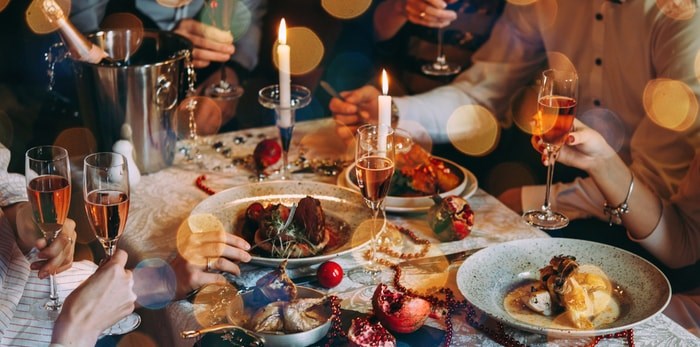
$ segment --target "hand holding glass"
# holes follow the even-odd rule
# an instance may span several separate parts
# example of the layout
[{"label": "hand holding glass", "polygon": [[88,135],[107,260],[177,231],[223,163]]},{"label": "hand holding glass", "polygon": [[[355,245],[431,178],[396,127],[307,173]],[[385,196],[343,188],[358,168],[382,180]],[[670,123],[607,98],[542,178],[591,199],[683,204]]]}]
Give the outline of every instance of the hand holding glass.
[{"label": "hand holding glass", "polygon": [[532,210],[524,213],[523,218],[527,223],[545,230],[553,230],[562,228],[568,225],[569,221],[567,217],[560,213],[552,210],[550,204],[550,193],[556,156],[572,128],[575,119],[578,91],[578,77],[575,72],[549,69],[543,72],[543,78],[538,97],[538,109],[533,121],[533,135],[540,137],[545,147],[545,152],[548,157],[547,177],[544,203],[540,210]]},{"label": "hand holding glass", "polygon": [[[124,231],[129,210],[130,192],[127,158],[118,153],[106,152],[88,155],[84,160],[83,185],[83,196],[88,219],[97,238],[105,250],[106,260],[112,257],[118,242]],[[133,313],[122,320],[134,325],[124,329],[128,331],[136,328],[140,323],[140,318],[137,314]]]},{"label": "hand holding glass", "polygon": [[[25,174],[28,197],[33,210],[34,220],[49,244],[60,234],[69,210],[71,193],[70,165],[67,150],[61,147],[53,146],[40,146],[29,149],[25,156]],[[58,295],[54,275],[49,274],[50,288],[49,301],[32,310],[35,317],[39,319],[48,319],[52,320],[57,317],[62,305]]]}]

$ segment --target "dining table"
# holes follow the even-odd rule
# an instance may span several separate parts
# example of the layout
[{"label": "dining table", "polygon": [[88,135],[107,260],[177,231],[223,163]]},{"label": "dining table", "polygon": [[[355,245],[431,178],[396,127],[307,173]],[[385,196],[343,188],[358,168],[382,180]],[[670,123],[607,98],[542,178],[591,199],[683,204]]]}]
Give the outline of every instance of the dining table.
[{"label": "dining table", "polygon": [[[270,126],[217,134],[198,138],[196,145],[186,141],[179,141],[174,164],[155,173],[143,175],[138,185],[132,188],[130,207],[126,229],[118,246],[129,253],[129,261],[132,265],[153,259],[170,260],[176,253],[176,237],[178,229],[198,204],[213,194],[229,188],[258,183],[260,179],[250,164],[250,158],[257,144],[265,138],[278,138],[278,128]],[[417,237],[431,241],[431,252],[448,254],[464,250],[477,249],[513,240],[550,237],[546,233],[523,222],[518,215],[482,189],[477,189],[466,199],[476,215],[470,235],[460,241],[440,242],[429,228],[426,212],[386,213],[389,224],[413,231]],[[342,186],[347,185],[341,171],[319,169],[322,163],[335,163],[340,168],[353,162],[353,149],[335,134],[336,123],[330,118],[298,122],[295,127],[289,154],[291,162],[306,164],[309,168],[293,172],[292,180],[309,181]],[[193,346],[196,340],[180,338],[181,331],[201,328],[195,316],[196,304],[186,300],[179,300],[143,315],[143,324],[160,346]],[[634,327],[634,340],[637,346],[699,346],[700,340],[661,312]],[[362,285],[345,276],[339,285],[331,289],[317,288],[339,297],[343,309],[364,312],[371,311],[371,299],[375,286]],[[454,332],[452,346],[495,346],[500,345],[481,330],[467,323],[465,312],[457,312],[452,319]],[[590,338],[552,340],[546,336],[519,330],[506,326],[504,333],[521,343],[534,346],[558,346],[585,345],[590,342]],[[238,285],[253,286],[258,278],[272,270],[272,268],[241,263],[242,275],[229,277]],[[347,270],[362,266],[365,259],[359,255],[365,249],[361,247],[353,252],[332,259]],[[288,269],[292,277],[316,273],[316,265]],[[455,265],[442,285],[452,289],[461,297],[457,288]],[[599,346],[625,346],[628,342],[623,338],[609,338],[600,340]],[[444,330],[445,322],[430,317],[425,325]],[[486,322],[489,318],[481,314],[480,321]]]}]

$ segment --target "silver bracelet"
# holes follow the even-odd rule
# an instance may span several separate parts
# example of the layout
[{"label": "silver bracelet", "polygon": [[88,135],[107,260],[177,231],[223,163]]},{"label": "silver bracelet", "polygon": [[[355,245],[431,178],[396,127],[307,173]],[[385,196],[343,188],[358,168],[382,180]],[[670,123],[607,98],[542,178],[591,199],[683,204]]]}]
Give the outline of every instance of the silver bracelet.
[{"label": "silver bracelet", "polygon": [[628,199],[629,199],[633,190],[634,186],[634,175],[630,170],[631,179],[626,197],[622,203],[618,205],[613,207],[609,206],[607,202],[605,203],[603,208],[604,214],[608,216],[608,222],[611,227],[613,223],[618,224],[622,224],[622,215],[629,213]]}]

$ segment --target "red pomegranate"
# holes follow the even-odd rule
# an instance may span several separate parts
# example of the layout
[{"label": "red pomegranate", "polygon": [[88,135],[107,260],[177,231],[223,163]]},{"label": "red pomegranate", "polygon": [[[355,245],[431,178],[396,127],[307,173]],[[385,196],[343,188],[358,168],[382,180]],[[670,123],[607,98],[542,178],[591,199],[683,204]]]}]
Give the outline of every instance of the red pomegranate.
[{"label": "red pomegranate", "polygon": [[270,166],[276,163],[281,157],[282,149],[279,143],[276,139],[265,139],[258,143],[254,149],[253,158],[257,168],[261,170]]},{"label": "red pomegranate", "polygon": [[430,210],[428,216],[429,225],[439,239],[444,242],[460,240],[468,236],[474,223],[474,213],[465,199],[459,196],[449,196],[444,199],[437,195],[433,197],[435,204]]},{"label": "red pomegranate", "polygon": [[351,347],[393,347],[397,346],[395,337],[384,328],[381,323],[376,321],[372,322],[366,317],[357,317],[352,320],[350,328],[347,335]]},{"label": "red pomegranate", "polygon": [[431,311],[431,304],[424,299],[392,290],[386,284],[379,284],[376,289],[373,296],[372,301],[374,313],[382,324],[391,331],[399,333],[410,333],[419,329],[424,323]]}]

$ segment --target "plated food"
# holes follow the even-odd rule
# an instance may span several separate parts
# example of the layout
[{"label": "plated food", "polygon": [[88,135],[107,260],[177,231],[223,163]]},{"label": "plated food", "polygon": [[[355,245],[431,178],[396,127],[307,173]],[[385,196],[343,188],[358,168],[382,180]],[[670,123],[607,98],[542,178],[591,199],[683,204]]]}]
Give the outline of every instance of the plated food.
[{"label": "plated food", "polygon": [[[190,215],[210,213],[223,223],[224,229],[245,238],[255,237],[244,233],[258,229],[244,228],[246,221],[246,212],[251,205],[259,202],[263,208],[278,205],[282,205],[289,208],[308,196],[316,200],[323,212],[325,221],[323,225],[330,224],[335,226],[326,245],[314,253],[297,254],[299,257],[290,257],[287,264],[289,268],[320,263],[363,246],[370,240],[370,232],[361,226],[364,221],[371,219],[371,215],[360,195],[350,190],[333,185],[315,182],[289,181],[271,181],[238,186],[220,192],[205,199],[194,208]],[[283,253],[272,254],[256,247],[257,253],[253,251],[251,263],[266,266],[276,267],[287,258]]]},{"label": "plated food", "polygon": [[[464,297],[477,308],[492,318],[519,329],[558,338],[583,337],[610,334],[631,328],[649,319],[664,310],[670,299],[671,291],[669,282],[659,269],[639,256],[612,246],[583,240],[556,238],[542,238],[510,241],[488,247],[469,257],[460,268],[457,275],[457,284]],[[546,312],[546,305],[537,308],[524,307],[523,299],[544,298],[539,288],[546,289],[550,297],[552,313],[548,315],[535,312],[538,308]],[[576,265],[568,258],[559,255],[576,255]],[[571,300],[570,304],[559,305],[556,300]],[[611,300],[605,301],[609,285]],[[534,285],[536,296],[528,297]],[[589,297],[588,301],[583,297],[582,293]],[[604,310],[612,314],[606,316]],[[550,285],[554,294],[549,292]]]},{"label": "plated food", "polygon": [[[478,183],[474,174],[465,168],[449,160],[435,156],[429,156],[430,160],[433,164],[434,169],[427,169],[424,165],[422,169],[412,169],[414,177],[409,186],[406,178],[402,176],[393,176],[392,181],[392,187],[388,195],[385,199],[385,205],[387,212],[404,213],[427,212],[434,204],[430,194],[406,187],[426,187],[438,187],[438,193],[442,198],[454,195],[460,195],[467,198],[474,194],[478,188]],[[355,171],[355,165],[351,164],[338,178],[338,185],[347,187],[359,191]],[[450,173],[449,177],[457,177],[457,185],[448,191],[444,189],[452,185],[444,184],[441,190],[438,184],[440,180],[436,177],[430,178],[422,173],[417,172],[432,171],[442,172],[446,170]],[[447,183],[452,180],[443,180]]]},{"label": "plated food", "polygon": [[610,280],[602,270],[591,264],[579,264],[574,256],[566,255],[557,255],[552,258],[547,266],[539,269],[540,279],[520,285],[507,294],[504,300],[504,306],[507,312],[514,318],[524,322],[537,322],[563,328],[586,329],[592,329],[609,325],[619,318],[621,314],[628,311],[630,303],[625,290]]}]

